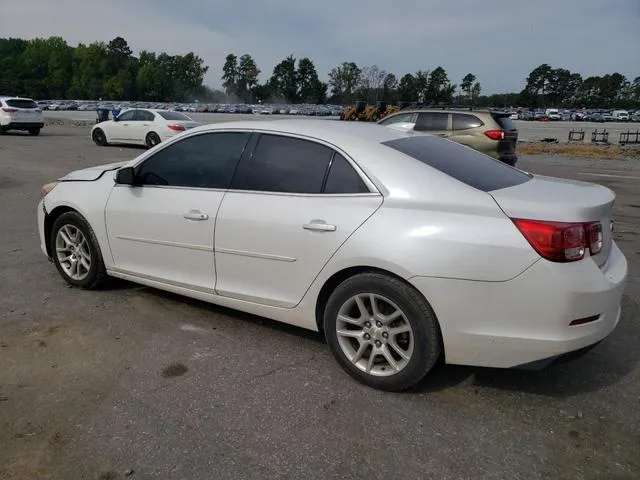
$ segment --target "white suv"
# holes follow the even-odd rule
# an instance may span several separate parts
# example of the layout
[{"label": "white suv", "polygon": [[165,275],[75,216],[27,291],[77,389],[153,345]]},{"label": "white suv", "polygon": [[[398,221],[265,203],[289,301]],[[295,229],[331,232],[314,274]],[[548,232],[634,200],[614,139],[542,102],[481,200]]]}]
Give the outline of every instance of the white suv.
[{"label": "white suv", "polygon": [[9,130],[21,130],[28,131],[30,135],[38,135],[41,129],[44,125],[42,110],[33,99],[19,97],[0,97],[0,135]]}]

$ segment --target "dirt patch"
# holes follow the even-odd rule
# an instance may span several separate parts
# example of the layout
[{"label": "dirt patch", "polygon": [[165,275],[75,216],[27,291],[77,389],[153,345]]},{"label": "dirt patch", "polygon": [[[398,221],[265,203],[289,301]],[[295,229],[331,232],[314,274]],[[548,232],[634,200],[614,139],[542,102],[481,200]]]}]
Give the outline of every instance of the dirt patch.
[{"label": "dirt patch", "polygon": [[170,364],[162,370],[161,375],[166,378],[171,378],[178,377],[184,375],[188,371],[188,367],[181,363],[176,362]]},{"label": "dirt patch", "polygon": [[558,155],[572,158],[593,159],[603,159],[620,160],[632,158],[640,158],[640,149],[635,149],[625,148],[615,145],[604,146],[583,144],[563,144],[541,143],[523,143],[518,145],[517,150],[518,154],[525,155]]}]

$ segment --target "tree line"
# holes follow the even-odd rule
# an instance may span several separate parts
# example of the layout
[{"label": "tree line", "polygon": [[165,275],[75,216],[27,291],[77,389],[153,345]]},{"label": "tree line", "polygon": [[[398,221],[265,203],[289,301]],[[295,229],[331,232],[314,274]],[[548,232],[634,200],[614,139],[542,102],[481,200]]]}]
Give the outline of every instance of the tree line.
[{"label": "tree line", "polygon": [[71,47],[61,36],[28,40],[16,38],[0,38],[0,94],[18,94],[38,99],[102,99],[165,101],[190,101],[193,96],[204,93],[203,80],[208,68],[200,57],[191,52],[184,55],[173,55],[143,51],[136,57],[123,37],[117,37],[107,43],[97,42]]},{"label": "tree line", "polygon": [[521,91],[501,94],[483,95],[481,84],[473,73],[468,73],[457,83],[453,83],[442,66],[398,76],[375,65],[359,66],[353,62],[344,62],[329,71],[327,82],[321,81],[313,61],[307,57],[299,58],[289,55],[275,66],[267,80],[261,81],[262,72],[251,55],[229,53],[223,61],[222,90],[214,90],[202,84],[209,68],[200,57],[191,52],[181,56],[142,51],[135,57],[124,38],[117,37],[107,43],[97,42],[71,47],[60,37],[28,40],[0,37],[0,94],[19,94],[39,99],[98,99],[191,102],[197,100],[209,102],[320,103],[348,104],[356,101],[396,103],[400,102],[455,103],[479,106],[567,107],[640,107],[640,76],[630,80],[618,72],[584,78],[578,73],[544,64],[531,71]]}]

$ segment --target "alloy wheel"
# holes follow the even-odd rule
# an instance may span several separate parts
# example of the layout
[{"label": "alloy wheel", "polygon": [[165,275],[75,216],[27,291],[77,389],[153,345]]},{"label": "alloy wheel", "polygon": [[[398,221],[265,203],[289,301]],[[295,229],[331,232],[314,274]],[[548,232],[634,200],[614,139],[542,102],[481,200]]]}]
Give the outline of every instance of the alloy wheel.
[{"label": "alloy wheel", "polygon": [[415,343],[414,334],[410,323],[402,310],[391,300],[381,295],[370,293],[363,293],[350,297],[339,309],[336,325],[336,331],[339,344],[343,352],[350,362],[363,372],[375,376],[386,376],[395,375],[406,367],[412,357]]},{"label": "alloy wheel", "polygon": [[78,227],[70,224],[66,224],[59,229],[56,235],[55,244],[57,260],[65,274],[72,280],[81,281],[86,278],[90,271],[91,267],[91,253],[87,239]]}]

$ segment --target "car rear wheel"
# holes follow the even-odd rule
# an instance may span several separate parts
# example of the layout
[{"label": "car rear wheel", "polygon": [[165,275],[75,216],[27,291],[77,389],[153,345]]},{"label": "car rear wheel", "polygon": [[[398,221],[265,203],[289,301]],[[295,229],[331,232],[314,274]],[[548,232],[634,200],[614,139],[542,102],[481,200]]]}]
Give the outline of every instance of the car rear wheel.
[{"label": "car rear wheel", "polygon": [[396,278],[378,273],[363,273],[348,279],[338,286],[328,300],[324,315],[324,328],[327,341],[337,362],[353,377],[362,383],[374,388],[389,391],[399,391],[407,389],[422,380],[437,361],[442,351],[441,335],[435,315],[428,303],[413,287]]},{"label": "car rear wheel", "polygon": [[95,144],[99,146],[105,146],[107,145],[107,141],[106,136],[102,129],[98,128],[97,128],[93,131],[92,136],[92,138]]},{"label": "car rear wheel", "polygon": [[151,132],[147,134],[145,142],[147,147],[151,148],[161,143],[161,140],[157,133],[153,132]]},{"label": "car rear wheel", "polygon": [[72,211],[63,214],[54,221],[50,238],[50,247],[55,265],[60,274],[69,284],[86,289],[97,289],[106,282],[107,276],[98,242],[93,231],[88,223],[79,213]]},{"label": "car rear wheel", "polygon": [[28,131],[31,136],[38,136],[40,132],[40,128],[30,128]]}]

